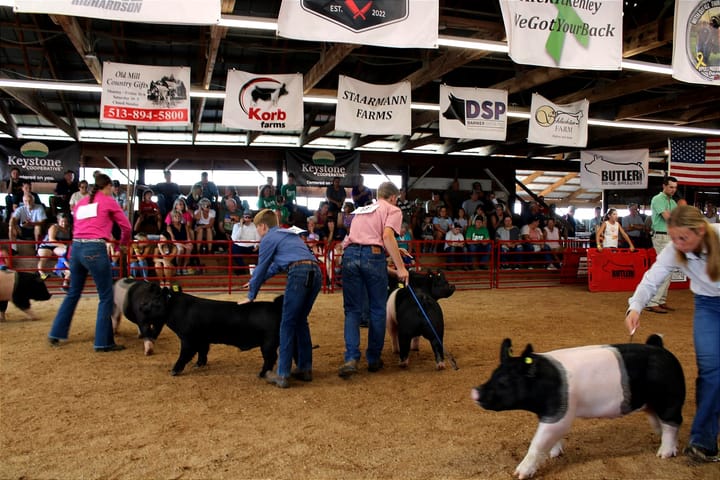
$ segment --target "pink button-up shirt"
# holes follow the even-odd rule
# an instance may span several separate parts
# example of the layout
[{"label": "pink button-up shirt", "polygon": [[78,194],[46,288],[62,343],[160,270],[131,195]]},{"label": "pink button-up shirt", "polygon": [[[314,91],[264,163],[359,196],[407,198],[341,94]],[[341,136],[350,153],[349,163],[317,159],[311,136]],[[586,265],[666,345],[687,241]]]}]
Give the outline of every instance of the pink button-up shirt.
[{"label": "pink button-up shirt", "polygon": [[[370,245],[384,246],[383,234],[385,226],[391,228],[397,236],[399,234],[402,222],[402,211],[396,206],[392,205],[384,199],[378,199],[377,203],[366,207],[362,207],[354,211],[353,221],[348,240],[349,244]],[[371,210],[374,206],[376,208],[368,213],[357,213],[363,211],[363,209]]]},{"label": "pink button-up shirt", "polygon": [[113,223],[117,223],[121,230],[120,244],[128,244],[131,236],[132,228],[122,209],[112,196],[108,196],[99,191],[95,195],[93,203],[89,203],[90,196],[82,198],[75,206],[73,212],[74,221],[73,232],[73,238],[82,239],[99,239],[112,240]]}]

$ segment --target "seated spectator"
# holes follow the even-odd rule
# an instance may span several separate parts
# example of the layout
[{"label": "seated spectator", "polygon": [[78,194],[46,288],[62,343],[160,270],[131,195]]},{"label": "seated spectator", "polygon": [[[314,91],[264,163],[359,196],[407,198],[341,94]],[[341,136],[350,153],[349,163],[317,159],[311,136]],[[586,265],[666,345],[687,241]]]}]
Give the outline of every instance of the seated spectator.
[{"label": "seated spectator", "polygon": [[199,201],[203,198],[202,193],[202,187],[199,183],[194,185],[185,200],[187,205],[187,209],[191,212],[194,212],[199,209]]},{"label": "seated spectator", "polygon": [[173,279],[175,268],[173,264],[177,254],[177,248],[173,243],[168,241],[168,238],[164,235],[160,235],[160,240],[154,250],[153,260],[156,274],[162,286],[170,287]]},{"label": "seated spectator", "polygon": [[70,209],[69,202],[71,197],[74,193],[79,191],[79,187],[78,182],[75,178],[75,172],[72,170],[67,170],[64,174],[64,178],[57,182],[54,191],[54,195],[50,197],[50,209],[53,215],[57,212],[62,212],[69,213]]},{"label": "seated spectator", "polygon": [[334,234],[335,224],[334,217],[331,217],[330,212],[330,207],[328,202],[323,201],[320,204],[318,209],[313,216],[316,222],[315,227],[316,233],[320,236],[320,240],[332,239]]},{"label": "seated spectator", "polygon": [[264,185],[261,190],[258,199],[257,204],[258,210],[266,209],[270,209],[274,211],[277,206],[277,203],[273,187],[269,185]]},{"label": "seated spectator", "polygon": [[548,217],[546,221],[546,225],[543,231],[545,241],[545,245],[550,252],[552,258],[552,262],[547,267],[548,270],[555,270],[559,268],[560,264],[560,258],[562,247],[560,240],[560,230],[556,225],[556,219],[553,217]]},{"label": "seated spectator", "polygon": [[445,206],[445,204],[440,198],[439,192],[433,191],[431,194],[431,199],[425,202],[424,206],[425,212],[435,217],[439,214],[439,208]]},{"label": "seated spectator", "polygon": [[337,212],[339,212],[346,200],[347,196],[345,188],[341,186],[341,177],[334,177],[332,180],[332,184],[326,188],[326,197],[325,201],[328,206],[328,211],[331,216],[335,217]]},{"label": "seated spectator", "polygon": [[23,197],[27,194],[32,195],[35,205],[43,205],[40,198],[38,194],[32,191],[32,182],[28,180],[22,180],[21,187],[19,195],[13,195],[12,202],[12,213],[24,202]]},{"label": "seated spectator", "polygon": [[460,224],[462,233],[464,234],[468,227],[469,222],[465,210],[460,206],[457,210],[457,216],[453,219],[453,223]]},{"label": "seated spectator", "polygon": [[400,249],[402,258],[405,265],[407,268],[413,264],[412,247],[411,243],[413,239],[411,232],[409,231],[409,227],[407,223],[403,222],[399,233],[396,237],[399,249]]},{"label": "seated spectator", "polygon": [[120,264],[121,252],[119,248],[116,248],[116,245],[112,242],[105,242],[107,254],[111,261],[112,276],[115,281],[120,277]]},{"label": "seated spectator", "polygon": [[125,213],[125,215],[129,217],[129,204],[126,192],[122,191],[120,183],[118,180],[113,180],[111,192],[113,197],[120,206]]},{"label": "seated spectator", "polygon": [[9,237],[14,254],[18,249],[14,243],[17,239],[39,242],[41,238],[43,226],[47,218],[44,207],[40,204],[36,204],[32,193],[26,193],[22,200],[22,205],[17,208],[11,217],[9,227]]},{"label": "seated spectator", "polygon": [[230,241],[234,225],[242,221],[243,210],[233,198],[224,198],[221,202],[221,209],[218,213],[218,228],[219,232],[218,239],[222,238]]},{"label": "seated spectator", "polygon": [[[523,240],[523,249],[527,253],[525,263],[527,263],[527,268],[532,269],[538,265],[545,269],[551,262],[552,258],[549,254],[540,252],[546,252],[551,249],[545,245],[543,231],[539,226],[540,220],[540,216],[535,216],[530,219],[530,223],[523,226],[520,232],[520,239]],[[539,265],[542,261],[545,264]]]},{"label": "seated spectator", "polygon": [[517,263],[519,253],[523,252],[523,248],[520,242],[520,230],[512,222],[512,217],[508,216],[503,218],[503,224],[496,232],[496,238],[500,247],[500,260],[502,269],[519,268]]},{"label": "seated spectator", "polygon": [[139,205],[138,212],[134,227],[134,232],[143,232],[150,235],[158,235],[162,230],[162,225],[160,212],[158,204],[152,201],[153,191],[149,189],[143,192],[142,200]]},{"label": "seated spectator", "polygon": [[71,195],[69,202],[70,212],[74,210],[75,205],[83,198],[89,195],[89,190],[88,192],[89,185],[86,180],[81,180],[78,184],[79,190]]},{"label": "seated spectator", "polygon": [[468,262],[473,264],[477,262],[481,269],[487,269],[489,261],[489,253],[492,247],[489,231],[485,225],[484,217],[476,215],[473,224],[466,230],[465,235],[467,247],[467,251],[474,255],[469,255]]},{"label": "seated spectator", "polygon": [[155,249],[154,245],[150,243],[146,234],[142,232],[140,232],[135,235],[134,240],[131,245],[131,255],[130,272],[133,277],[147,279],[149,275],[148,270],[149,265],[148,261]]},{"label": "seated spectator", "polygon": [[428,253],[434,251],[434,246],[433,242],[435,238],[435,228],[432,222],[433,216],[428,213],[424,214],[422,223],[420,227],[420,239],[423,241],[422,248],[423,253]]},{"label": "seated spectator", "polygon": [[179,212],[181,216],[182,222],[190,226],[192,232],[194,221],[194,217],[193,212],[189,209],[185,199],[182,197],[180,197],[175,200],[171,209],[165,218],[165,225],[171,225],[172,221],[171,213],[175,212]]},{"label": "seated spectator", "polygon": [[356,208],[368,205],[372,203],[373,199],[373,194],[371,190],[364,185],[364,178],[361,174],[358,178],[358,184],[353,187],[351,193],[355,209]]},{"label": "seated spectator", "polygon": [[3,182],[3,192],[7,194],[5,197],[5,222],[9,223],[10,218],[14,209],[14,198],[19,198],[18,203],[20,203],[23,195],[22,188],[23,181],[20,177],[20,170],[17,166],[10,169],[10,177]]},{"label": "seated spectator", "polygon": [[452,229],[453,223],[451,218],[447,215],[447,211],[446,207],[440,207],[438,210],[438,215],[433,218],[434,236],[434,240],[441,240],[445,239],[447,233]]},{"label": "seated spectator", "polygon": [[350,202],[345,202],[345,203],[341,212],[339,212],[337,219],[337,227],[335,235],[335,240],[342,240],[349,234],[352,221],[354,217],[353,210],[354,212],[354,205]]},{"label": "seated spectator", "polygon": [[172,241],[176,250],[176,264],[178,274],[183,275],[187,274],[188,265],[193,248],[192,235],[189,225],[183,221],[182,214],[178,211],[171,211],[171,223],[167,228],[167,232],[170,241]]},{"label": "seated spectator", "polygon": [[304,239],[313,253],[318,256],[323,254],[323,249],[321,243],[322,239],[317,231],[317,218],[314,216],[312,216],[307,218],[307,231],[302,235]]},{"label": "seated spectator", "polygon": [[66,257],[68,247],[68,243],[72,238],[72,233],[67,213],[59,212],[56,217],[57,223],[50,226],[42,242],[37,248],[38,262],[38,272],[43,279],[49,275],[46,271],[46,265],[49,258],[53,256],[58,257]]},{"label": "seated spectator", "polygon": [[[231,234],[231,239],[233,242],[231,246],[232,259],[233,263],[236,267],[245,267],[244,257],[248,255],[255,255],[258,251],[260,238],[250,212],[245,212],[240,222],[234,224]],[[236,268],[234,273],[240,274],[240,268]]]},{"label": "seated spectator", "polygon": [[454,265],[459,268],[463,264],[467,264],[464,253],[465,253],[465,243],[463,233],[462,233],[460,224],[452,224],[452,228],[447,231],[445,238],[445,244],[444,249],[445,253],[449,254],[448,269],[453,269]]},{"label": "seated spectator", "polygon": [[214,238],[214,226],[216,215],[216,211],[212,209],[210,200],[206,198],[202,198],[198,203],[199,207],[194,214],[194,229],[196,241],[201,242],[205,241],[205,244],[201,243],[198,244],[200,253],[208,253],[212,251],[212,242]]}]

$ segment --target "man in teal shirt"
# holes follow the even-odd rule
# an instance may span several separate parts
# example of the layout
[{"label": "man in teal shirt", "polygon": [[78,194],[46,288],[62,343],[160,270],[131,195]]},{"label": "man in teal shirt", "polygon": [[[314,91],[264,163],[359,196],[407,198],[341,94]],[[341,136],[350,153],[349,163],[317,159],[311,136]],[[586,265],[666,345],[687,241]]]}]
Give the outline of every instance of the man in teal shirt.
[{"label": "man in teal shirt", "polygon": [[[663,190],[651,199],[652,223],[653,236],[652,239],[653,246],[658,256],[661,252],[670,241],[667,231],[667,220],[669,219],[671,211],[678,205],[673,198],[673,196],[677,190],[677,181],[675,177],[666,176],[663,180]],[[670,282],[670,276],[668,276],[658,289],[655,295],[646,306],[645,310],[655,313],[663,314],[675,310],[666,304],[667,295]]]}]

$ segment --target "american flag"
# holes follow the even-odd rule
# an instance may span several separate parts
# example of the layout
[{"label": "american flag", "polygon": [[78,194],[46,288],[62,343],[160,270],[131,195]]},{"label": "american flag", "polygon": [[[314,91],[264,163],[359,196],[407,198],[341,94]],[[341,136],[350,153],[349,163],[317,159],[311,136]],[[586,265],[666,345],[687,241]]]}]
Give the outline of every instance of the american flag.
[{"label": "american flag", "polygon": [[720,138],[703,139],[699,138],[689,138],[687,139],[670,139],[670,166],[669,175],[677,178],[679,184],[694,186],[720,186]]}]

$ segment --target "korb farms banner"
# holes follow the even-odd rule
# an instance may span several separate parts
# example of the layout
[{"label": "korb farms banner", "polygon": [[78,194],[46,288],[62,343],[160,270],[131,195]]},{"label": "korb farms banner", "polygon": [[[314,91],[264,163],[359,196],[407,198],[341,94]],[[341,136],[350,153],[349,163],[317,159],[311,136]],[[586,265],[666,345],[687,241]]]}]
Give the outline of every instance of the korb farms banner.
[{"label": "korb farms banner", "polygon": [[649,149],[635,149],[637,150],[607,151],[581,151],[581,165],[580,170],[581,188],[588,189],[632,189],[647,188],[647,178],[649,155]]},{"label": "korb farms banner", "polygon": [[279,75],[261,75],[240,71],[229,71],[226,84],[226,97],[224,103],[222,125],[232,128],[238,128],[256,131],[302,130],[304,121],[303,108],[303,78],[301,74]]},{"label": "korb farms banner", "polygon": [[103,62],[103,71],[100,122],[128,125],[171,125],[184,126],[190,122],[190,67],[150,66]]},{"label": "korb farms banner", "polygon": [[150,23],[185,24],[215,24],[219,22],[221,14],[221,0],[202,0],[202,8],[198,8],[198,0],[174,0],[170,2],[154,0],[15,0],[15,12],[22,12],[56,14],[113,20]]},{"label": "korb farms banner", "polygon": [[541,1],[519,0],[500,0],[500,4],[508,40],[509,55],[515,63],[561,68],[601,70],[620,70],[621,66],[623,44],[622,23],[623,0],[551,0]]},{"label": "korb farms banner", "polygon": [[532,99],[529,123],[528,142],[552,145],[583,147],[587,146],[589,101],[585,100],[563,105],[556,105],[538,94],[533,94]]},{"label": "korb farms banner", "polygon": [[363,82],[340,74],[337,98],[337,107],[335,125],[336,130],[364,134],[390,135],[394,134],[405,135],[411,135],[411,84],[407,81],[389,85],[377,85]]},{"label": "korb farms banner", "polygon": [[282,37],[327,42],[335,42],[403,48],[437,48],[438,32],[439,0],[283,0],[279,13],[277,34]]},{"label": "korb farms banner", "polygon": [[673,52],[672,59],[673,77],[678,80],[691,83],[716,85],[720,85],[720,0],[675,0]]},{"label": "korb farms banner", "polygon": [[360,170],[360,156],[358,152],[352,151],[334,151],[322,150],[312,151],[304,150],[286,150],[286,171],[294,173],[298,186],[326,186],[332,184],[333,177],[340,177],[341,185],[347,187],[356,185]]},{"label": "korb farms banner", "polygon": [[79,144],[75,143],[70,146],[61,148],[53,148],[45,143],[38,141],[31,141],[16,146],[6,145],[0,145],[0,177],[6,179],[10,177],[10,170],[17,167],[20,172],[20,178],[36,182],[56,182],[62,180],[65,172],[69,169],[78,172],[81,153]]},{"label": "korb farms banner", "polygon": [[472,139],[505,140],[507,125],[507,101],[508,93],[504,90],[454,87],[445,85],[440,85],[440,113],[439,122],[440,136],[448,138],[467,138]]}]

